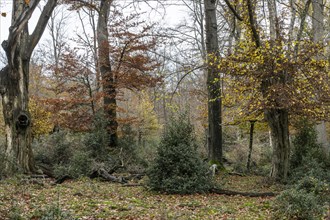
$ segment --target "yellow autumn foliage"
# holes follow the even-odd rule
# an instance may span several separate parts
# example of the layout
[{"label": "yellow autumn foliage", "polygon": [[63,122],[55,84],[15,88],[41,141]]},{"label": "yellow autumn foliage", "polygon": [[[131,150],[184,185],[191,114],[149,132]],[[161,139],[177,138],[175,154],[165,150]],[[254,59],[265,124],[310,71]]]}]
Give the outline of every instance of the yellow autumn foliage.
[{"label": "yellow autumn foliage", "polygon": [[32,98],[31,98],[29,102],[29,110],[31,115],[32,121],[32,133],[33,137],[37,138],[43,135],[48,134],[51,132],[54,126],[51,120],[52,113],[46,110],[42,104],[36,100]]},{"label": "yellow autumn foliage", "polygon": [[157,116],[154,110],[154,106],[150,99],[149,95],[146,91],[142,91],[140,98],[140,102],[138,106],[139,122],[139,127],[143,134],[147,136],[149,136],[156,135],[159,130],[160,127]]},{"label": "yellow autumn foliage", "polygon": [[294,56],[293,54],[283,42],[272,43],[268,41],[264,41],[262,47],[256,48],[245,40],[244,42],[239,43],[234,53],[222,59],[219,63],[217,67],[223,74],[222,80],[224,85],[224,90],[223,105],[234,109],[232,116],[240,121],[244,118],[244,121],[254,119],[262,118],[263,111],[268,108],[288,109],[291,115],[301,115],[308,116],[317,120],[328,118],[330,110],[328,104],[330,95],[329,78],[329,63],[326,57],[314,58],[318,55],[323,54],[322,47],[312,42],[300,42],[300,51]]}]

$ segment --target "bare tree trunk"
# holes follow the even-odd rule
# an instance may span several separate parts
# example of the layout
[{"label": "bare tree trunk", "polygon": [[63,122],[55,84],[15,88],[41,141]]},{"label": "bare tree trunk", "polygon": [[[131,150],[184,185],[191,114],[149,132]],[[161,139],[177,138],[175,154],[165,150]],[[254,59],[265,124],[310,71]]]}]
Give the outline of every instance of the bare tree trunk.
[{"label": "bare tree trunk", "polygon": [[28,106],[29,98],[28,94],[29,74],[29,64],[31,55],[43,32],[47,24],[49,17],[56,5],[57,0],[48,0],[40,16],[36,27],[32,34],[29,36],[28,26],[28,22],[33,12],[40,0],[30,1],[29,5],[23,0],[13,0],[13,10],[12,23],[9,34],[8,39],[2,42],[2,46],[6,53],[8,63],[6,67],[1,70],[0,81],[0,88],[2,99],[4,120],[5,122],[6,142],[5,153],[6,157],[5,168],[8,174],[18,171],[26,173],[30,173],[35,171],[34,160],[31,145],[31,119],[28,110]]},{"label": "bare tree trunk", "polygon": [[271,41],[275,41],[279,35],[278,31],[279,31],[277,15],[276,4],[275,0],[267,0],[268,2],[269,19],[270,23],[270,29],[269,27],[270,33],[270,37]]},{"label": "bare tree trunk", "polygon": [[249,150],[247,164],[247,170],[250,171],[251,165],[251,161],[253,146],[253,142],[254,126],[256,121],[254,120],[250,120],[250,135],[249,146]]},{"label": "bare tree trunk", "polygon": [[218,37],[217,31],[216,10],[216,0],[204,0],[205,20],[206,47],[207,55],[208,53],[207,60],[207,78],[208,100],[208,139],[209,159],[213,162],[218,163],[222,163],[222,129],[221,106],[221,98],[220,75],[217,69],[217,65],[215,64],[211,65],[211,63],[216,63],[220,58],[219,54]]},{"label": "bare tree trunk", "polygon": [[116,100],[116,86],[115,77],[114,73],[111,68],[110,57],[109,39],[108,28],[108,19],[110,11],[110,6],[113,0],[101,0],[99,15],[97,26],[97,34],[98,50],[99,66],[100,72],[102,79],[102,83],[104,94],[104,98],[103,100],[105,115],[108,121],[108,125],[107,127],[109,138],[109,147],[117,147],[117,131],[118,125],[117,120],[116,109],[117,105]]},{"label": "bare tree trunk", "polygon": [[[295,1],[297,0],[291,0],[289,1],[290,5],[291,11],[291,16],[289,28],[288,35],[290,44],[291,42],[294,38],[293,34],[294,32],[294,26],[296,18],[296,8]],[[291,45],[290,47],[292,47]]]},{"label": "bare tree trunk", "polygon": [[[313,12],[312,17],[312,22],[313,40],[316,44],[317,43],[323,44],[324,32],[324,4],[323,0],[316,0],[312,1]],[[326,125],[324,121],[321,122],[315,126],[317,133],[317,139],[319,143],[323,145],[325,153],[328,155],[329,153],[329,141],[327,135]]]}]

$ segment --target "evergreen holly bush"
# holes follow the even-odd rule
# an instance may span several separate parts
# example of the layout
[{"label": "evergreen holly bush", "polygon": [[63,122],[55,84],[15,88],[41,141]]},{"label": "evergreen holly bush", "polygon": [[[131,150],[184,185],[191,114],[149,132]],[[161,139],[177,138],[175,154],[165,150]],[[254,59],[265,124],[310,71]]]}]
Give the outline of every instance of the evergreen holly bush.
[{"label": "evergreen holly bush", "polygon": [[298,131],[293,140],[293,149],[292,154],[290,160],[291,169],[294,169],[299,167],[303,165],[308,160],[314,159],[318,161],[318,162],[322,162],[326,159],[322,149],[322,145],[318,143],[317,138],[317,133],[313,124],[309,122],[306,119],[300,120],[296,126],[298,127]]},{"label": "evergreen holly bush", "polygon": [[329,204],[329,184],[313,177],[307,176],[297,182],[293,187],[282,192],[278,195],[274,201],[274,218],[277,219],[322,219],[326,212]]},{"label": "evergreen holly bush", "polygon": [[293,185],[288,189],[282,192],[274,201],[274,219],[323,219],[330,200],[329,186],[330,180],[329,165],[326,156],[323,152],[322,145],[317,143],[317,134],[313,124],[304,119],[298,122],[297,127],[297,133],[293,141],[293,149],[290,161],[291,168],[290,172],[290,183]]},{"label": "evergreen holly bush", "polygon": [[203,161],[198,154],[197,149],[197,143],[195,137],[194,130],[188,118],[187,114],[180,114],[177,118],[173,118],[170,123],[165,126],[165,130],[162,136],[161,141],[158,147],[158,152],[154,162],[148,172],[148,186],[153,190],[164,193],[175,194],[188,194],[208,191],[212,185],[211,175],[208,172],[207,164],[203,162]]}]

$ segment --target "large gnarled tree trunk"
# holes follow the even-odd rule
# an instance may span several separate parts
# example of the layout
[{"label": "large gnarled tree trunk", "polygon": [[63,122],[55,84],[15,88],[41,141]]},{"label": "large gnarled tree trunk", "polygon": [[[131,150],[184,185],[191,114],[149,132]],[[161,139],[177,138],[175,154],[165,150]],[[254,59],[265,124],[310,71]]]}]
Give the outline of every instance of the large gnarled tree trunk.
[{"label": "large gnarled tree trunk", "polygon": [[104,94],[104,107],[105,115],[108,121],[108,125],[107,127],[109,138],[109,147],[117,147],[117,129],[118,125],[116,115],[116,109],[117,105],[116,100],[116,93],[115,76],[111,68],[110,57],[109,39],[108,28],[108,19],[110,11],[110,7],[112,0],[101,0],[97,28],[98,55],[99,59],[99,68],[102,79],[102,83]]},{"label": "large gnarled tree trunk", "polygon": [[[274,107],[271,107],[264,110],[265,118],[270,128],[271,135],[273,148],[272,165],[271,177],[282,181],[286,179],[288,174],[289,168],[290,143],[289,140],[289,126],[288,113],[287,109],[276,106],[276,100]],[[272,42],[278,39],[279,27],[276,9],[276,4],[275,0],[268,0],[269,17],[270,25],[270,37]],[[251,0],[247,0],[248,13],[249,17],[249,21],[251,29],[255,44],[257,48],[262,46],[259,34],[257,30],[257,22],[255,18],[255,12],[254,7]],[[288,83],[284,80],[288,77],[285,77],[286,72],[282,72],[277,79],[266,78],[262,80],[261,90],[265,98],[269,92],[269,88],[275,83]]]},{"label": "large gnarled tree trunk", "polygon": [[208,141],[209,159],[214,163],[222,163],[222,135],[221,100],[220,74],[216,64],[210,64],[215,63],[219,61],[220,56],[219,55],[218,36],[217,32],[216,9],[216,0],[204,0],[205,20],[206,47],[206,51],[208,55],[207,60],[207,79],[208,101]]},{"label": "large gnarled tree trunk", "polygon": [[288,174],[289,168],[290,147],[289,136],[289,124],[288,113],[286,109],[280,109],[272,108],[264,111],[265,117],[267,121],[270,128],[272,140],[273,150],[271,176],[277,180],[286,180]]},{"label": "large gnarled tree trunk", "polygon": [[40,16],[36,27],[32,34],[29,36],[28,25],[28,21],[40,0],[31,0],[28,6],[28,1],[22,0],[13,0],[12,24],[9,30],[9,34],[8,39],[2,42],[2,46],[6,53],[8,64],[1,70],[0,81],[0,90],[2,98],[3,110],[5,125],[6,139],[5,156],[6,172],[9,174],[18,171],[26,173],[32,173],[35,169],[33,156],[31,146],[31,121],[28,109],[28,104],[29,98],[28,94],[29,74],[29,64],[31,55],[36,45],[40,39],[51,13],[56,6],[57,0],[49,0],[43,10]]},{"label": "large gnarled tree trunk", "polygon": [[[284,108],[271,108],[265,110],[264,114],[270,128],[272,139],[273,140],[272,144],[273,150],[272,163],[271,176],[278,180],[285,180],[287,177],[289,169],[290,146],[289,135],[289,122],[288,111]],[[270,25],[270,39],[272,43],[279,39],[279,35],[280,30],[278,20],[276,2],[275,0],[268,0],[269,17]],[[280,76],[277,80],[284,84],[286,83],[284,79],[289,78],[284,75],[288,74],[286,72],[282,72],[283,77]],[[263,87],[264,94],[267,93],[268,86],[272,86],[264,82]]]}]

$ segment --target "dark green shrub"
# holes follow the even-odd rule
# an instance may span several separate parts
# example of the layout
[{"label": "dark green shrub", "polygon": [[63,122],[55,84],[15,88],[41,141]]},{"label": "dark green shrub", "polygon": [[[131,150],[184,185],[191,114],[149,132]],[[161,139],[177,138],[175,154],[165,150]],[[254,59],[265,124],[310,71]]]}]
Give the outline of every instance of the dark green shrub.
[{"label": "dark green shrub", "polygon": [[197,147],[193,128],[186,114],[182,114],[177,118],[173,118],[170,123],[166,126],[160,143],[158,147],[158,152],[154,163],[148,171],[148,186],[153,190],[166,193],[183,194],[187,194],[208,191],[211,186],[211,175],[208,174],[208,167],[199,156],[197,152]]},{"label": "dark green shrub", "polygon": [[59,177],[67,175],[71,176],[72,178],[76,178],[81,176],[90,175],[92,168],[92,163],[93,159],[90,152],[86,148],[83,143],[83,139],[81,134],[77,133],[69,133],[65,131],[60,131],[53,134],[44,137],[39,140],[34,142],[34,149],[36,161],[36,164],[44,168],[46,167],[55,177]]},{"label": "dark green shrub", "polygon": [[327,206],[330,200],[329,184],[316,178],[307,176],[300,180],[290,189],[283,191],[280,195],[276,197],[274,204],[275,211],[275,215],[276,219],[282,219],[286,218],[291,219],[320,219],[324,215],[327,210]]},{"label": "dark green shrub", "polygon": [[305,118],[297,123],[296,127],[298,127],[298,131],[293,140],[293,149],[291,154],[290,163],[291,169],[294,169],[304,165],[304,162],[309,159],[313,159],[317,160],[317,162],[321,163],[326,160],[326,156],[323,152],[322,145],[318,144],[317,141],[317,134],[313,124],[309,123]]},{"label": "dark green shrub", "polygon": [[151,164],[155,157],[157,149],[157,146],[159,142],[158,137],[145,137],[140,141],[137,133],[130,124],[126,124],[121,127],[121,132],[122,134],[118,141],[118,145],[121,150],[120,154],[120,158],[125,164],[126,170],[133,173],[143,173]]},{"label": "dark green shrub", "polygon": [[104,116],[101,112],[100,112],[96,114],[96,115],[93,122],[93,127],[92,131],[86,134],[84,141],[84,145],[85,145],[87,150],[91,152],[91,156],[95,159],[101,161],[107,160],[110,152],[109,151],[109,137],[106,129],[107,123],[107,121]]},{"label": "dark green shrub", "polygon": [[317,219],[321,219],[322,215],[324,214],[325,208],[323,204],[319,202],[320,200],[319,196],[312,192],[307,192],[306,190],[293,188],[288,190],[283,191],[278,197],[277,195],[274,205],[275,210],[274,215],[275,219],[307,219],[305,220],[312,219],[310,220]]},{"label": "dark green shrub", "polygon": [[330,166],[329,161],[324,153],[321,145],[317,143],[317,135],[313,124],[309,123],[305,120],[303,120],[298,123],[299,128],[297,133],[293,141],[293,149],[290,160],[290,164],[291,168],[290,173],[290,181],[292,185],[296,183],[305,177],[309,177],[318,179],[330,183],[330,171],[329,173]]},{"label": "dark green shrub", "polygon": [[56,165],[60,164],[68,164],[73,153],[75,146],[80,145],[78,142],[79,138],[76,138],[71,134],[65,131],[60,131],[44,137],[34,141],[33,145],[36,163],[38,164]]},{"label": "dark green shrub", "polygon": [[63,164],[55,165],[54,169],[54,173],[55,177],[61,177],[67,175],[73,178],[77,178],[83,176],[88,176],[91,174],[93,165],[93,161],[89,152],[83,151],[79,150],[81,151],[76,151],[73,155],[71,159],[68,164]]},{"label": "dark green shrub", "polygon": [[291,171],[290,180],[290,184],[294,184],[303,179],[306,177],[318,179],[322,181],[324,181],[330,184],[330,176],[329,167],[324,164],[325,163],[320,163],[316,160],[312,158],[304,158],[303,161],[302,165],[296,168]]},{"label": "dark green shrub", "polygon": [[313,125],[305,120],[303,120],[298,123],[298,132],[293,141],[293,148],[292,155],[290,159],[290,164],[291,168],[290,177],[291,188],[282,192],[275,200],[275,219],[322,219],[322,217],[326,211],[326,207],[330,200],[330,194],[329,189],[330,177],[329,166],[321,145],[317,143],[317,139],[316,132]]},{"label": "dark green shrub", "polygon": [[121,132],[122,134],[120,138],[118,140],[118,148],[119,146],[121,152],[118,152],[118,157],[121,157],[121,160],[125,162],[126,166],[127,165],[137,160],[136,153],[138,147],[136,138],[137,136],[136,132],[135,132],[130,124],[124,124],[121,128]]},{"label": "dark green shrub", "polygon": [[311,176],[305,176],[305,177],[298,181],[295,187],[298,190],[304,190],[309,193],[312,193],[319,198],[318,202],[320,205],[324,205],[329,202],[330,202],[330,193],[329,182],[327,182]]},{"label": "dark green shrub", "polygon": [[286,218],[290,219],[294,218],[299,219],[319,219],[323,216],[326,211],[330,198],[329,184],[326,182],[310,176],[306,176],[300,180],[291,188],[282,192],[279,196],[276,197],[274,204],[275,211],[275,215],[276,219],[282,219]]}]

